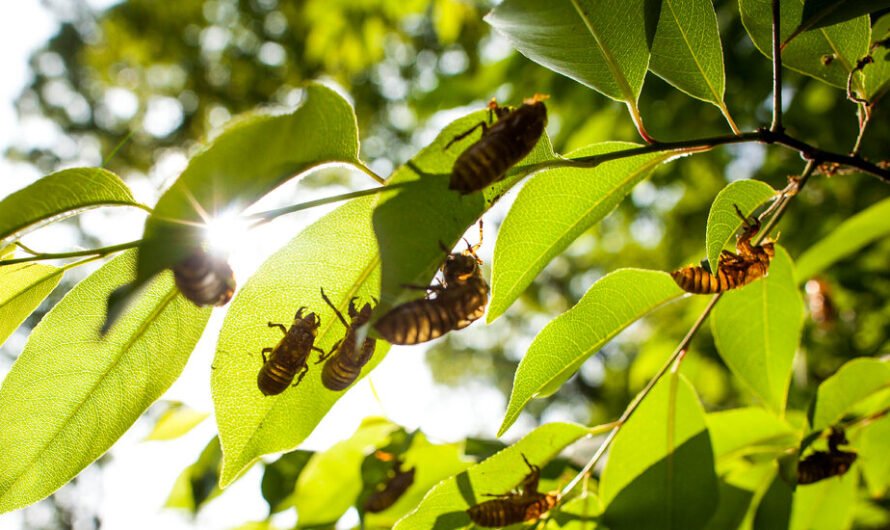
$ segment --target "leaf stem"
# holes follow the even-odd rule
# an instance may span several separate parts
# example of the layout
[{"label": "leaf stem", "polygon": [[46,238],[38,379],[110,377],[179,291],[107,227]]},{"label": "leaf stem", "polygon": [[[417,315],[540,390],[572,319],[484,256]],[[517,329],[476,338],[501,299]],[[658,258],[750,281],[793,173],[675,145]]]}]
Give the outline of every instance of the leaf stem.
[{"label": "leaf stem", "polygon": [[366,174],[378,183],[385,186],[386,181],[384,178],[378,175],[371,169],[360,160],[357,160],[351,163],[353,166]]},{"label": "leaf stem", "polygon": [[712,299],[678,346],[659,370],[626,408],[606,438],[586,465],[581,470],[561,491],[561,496],[568,494],[578,483],[583,477],[589,473],[611,445],[620,429],[630,418],[664,374],[668,372],[677,359],[685,352],[694,336],[701,327],[723,293],[718,293]]},{"label": "leaf stem", "polygon": [[784,131],[782,123],[782,88],[781,67],[782,69],[780,35],[781,31],[780,16],[780,0],[772,0],[772,51],[773,73],[773,113],[770,131],[776,133]]},{"label": "leaf stem", "polygon": [[138,240],[116,245],[87,250],[58,253],[41,253],[29,257],[6,260],[0,260],[0,266],[37,261],[85,256],[101,257],[112,253],[137,247],[142,240]]}]

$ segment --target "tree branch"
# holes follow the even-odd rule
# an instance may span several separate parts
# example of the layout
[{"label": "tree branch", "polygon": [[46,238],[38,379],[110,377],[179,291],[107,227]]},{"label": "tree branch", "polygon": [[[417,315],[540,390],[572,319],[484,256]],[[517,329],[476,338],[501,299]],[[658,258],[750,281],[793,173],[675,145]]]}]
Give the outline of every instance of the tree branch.
[{"label": "tree branch", "polygon": [[781,31],[780,16],[780,0],[772,0],[772,51],[773,73],[773,113],[770,131],[776,133],[782,132],[784,129],[782,125],[782,90],[781,67],[782,69],[780,35]]},{"label": "tree branch", "polygon": [[137,247],[141,243],[141,239],[129,242],[111,246],[87,250],[58,253],[41,253],[28,257],[5,260],[0,260],[0,266],[37,261],[85,256],[90,256],[101,257],[112,253]]}]

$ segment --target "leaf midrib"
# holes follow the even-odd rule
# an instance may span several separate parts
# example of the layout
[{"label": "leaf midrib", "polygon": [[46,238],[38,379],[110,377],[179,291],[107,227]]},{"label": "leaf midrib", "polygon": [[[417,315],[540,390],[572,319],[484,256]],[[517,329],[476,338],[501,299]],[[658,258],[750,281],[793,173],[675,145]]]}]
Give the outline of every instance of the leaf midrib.
[{"label": "leaf midrib", "polygon": [[710,81],[698,59],[698,57],[694,51],[692,46],[682,25],[681,25],[673,6],[673,0],[666,0],[665,4],[667,4],[669,10],[687,47],[696,67],[699,71],[708,88],[714,97],[715,102],[722,102],[723,99],[722,94],[718,95],[716,89]]},{"label": "leaf midrib", "polygon": [[636,98],[627,80],[616,61],[610,49],[606,47],[584,11],[578,3],[578,0],[571,0],[573,6],[599,48],[613,78],[616,82],[625,99],[629,103],[636,103]]}]

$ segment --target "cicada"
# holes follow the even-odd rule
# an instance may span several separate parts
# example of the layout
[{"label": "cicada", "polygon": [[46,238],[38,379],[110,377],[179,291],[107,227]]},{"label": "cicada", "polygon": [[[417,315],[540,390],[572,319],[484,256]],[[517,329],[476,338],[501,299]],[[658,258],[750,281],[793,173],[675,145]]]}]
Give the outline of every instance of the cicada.
[{"label": "cicada", "polygon": [[483,527],[502,527],[523,522],[535,522],[558,503],[559,497],[557,493],[542,493],[537,490],[540,474],[540,468],[530,463],[523,454],[523,459],[530,470],[519,485],[518,490],[504,494],[494,495],[495,498],[470,507],[467,512],[471,520],[476,524]]},{"label": "cicada", "polygon": [[345,336],[333,346],[329,353],[320,355],[316,364],[326,361],[322,373],[322,381],[325,387],[331,390],[338,391],[345,389],[357,379],[363,366],[369,361],[375,351],[376,341],[369,337],[364,339],[360,347],[357,344],[357,329],[369,322],[373,310],[369,303],[365,303],[360,310],[356,309],[355,302],[355,297],[350,300],[348,311],[351,322],[347,323],[341,312],[334,305],[321,288],[321,295],[323,299],[333,310],[338,318],[346,328]]},{"label": "cicada", "polygon": [[823,480],[830,477],[843,475],[848,471],[857,458],[857,453],[838,449],[839,445],[848,443],[844,431],[834,426],[828,440],[829,451],[814,451],[797,464],[797,484],[809,484]]},{"label": "cicada", "polygon": [[232,298],[236,285],[233,271],[225,260],[220,257],[208,253],[202,249],[198,249],[182,261],[173,267],[175,283],[183,295],[199,307],[209,305],[220,306],[224,305]]},{"label": "cicada", "polygon": [[275,347],[270,347],[262,349],[263,365],[259,372],[257,382],[260,391],[267,396],[279,394],[286,390],[296,376],[295,387],[301,382],[308,370],[307,360],[312,351],[324,352],[314,344],[321,321],[315,313],[310,312],[304,316],[305,307],[300,307],[296,314],[290,328],[286,328],[283,324],[268,322],[268,326],[279,328],[285,335]]},{"label": "cicada", "polygon": [[392,473],[385,482],[374,491],[367,499],[364,505],[365,512],[376,513],[381,512],[392,506],[407,490],[414,482],[416,468],[412,468],[408,470],[401,470],[402,461],[398,459],[396,459],[392,469]]}]

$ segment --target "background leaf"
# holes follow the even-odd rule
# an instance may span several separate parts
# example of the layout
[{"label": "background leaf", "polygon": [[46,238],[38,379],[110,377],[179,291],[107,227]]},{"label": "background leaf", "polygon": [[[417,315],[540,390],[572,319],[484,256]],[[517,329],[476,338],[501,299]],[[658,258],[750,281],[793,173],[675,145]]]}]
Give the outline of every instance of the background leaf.
[{"label": "background leaf", "polygon": [[206,324],[211,310],[197,308],[178,293],[171,274],[165,274],[149,285],[133,303],[131,309],[104,338],[98,334],[104,315],[105,300],[111,291],[134,276],[135,252],[128,252],[109,262],[75,287],[35,327],[24,350],[0,388],[0,460],[0,513],[25,506],[48,495],[67,482],[107,450],[178,377]]},{"label": "background leaf", "polygon": [[723,530],[731,528],[751,528],[750,520],[745,524],[747,519],[753,518],[753,512],[762,495],[776,475],[775,466],[772,462],[752,464],[744,460],[736,460],[728,472],[719,477],[718,496],[719,501],[714,514],[705,528],[709,530]]},{"label": "background leaf", "polygon": [[801,23],[785,41],[786,42],[792,39],[801,32],[829,26],[840,23],[889,7],[890,3],[885,0],[805,0],[804,3]]},{"label": "background leaf", "polygon": [[734,374],[753,390],[756,395],[774,412],[781,414],[784,410],[791,373],[791,365],[800,340],[804,315],[803,301],[794,281],[793,264],[785,249],[776,244],[776,254],[772,261],[767,277],[754,282],[742,288],[724,293],[714,310],[711,318],[712,330],[718,352]]},{"label": "background leaf", "polygon": [[760,408],[747,407],[709,413],[706,419],[711,437],[715,459],[736,458],[750,451],[762,452],[765,446],[776,448],[780,451],[784,449],[797,446],[799,436],[786,421]]},{"label": "background leaf", "polygon": [[848,256],[868,244],[890,233],[890,224],[886,221],[890,216],[890,199],[885,199],[849,218],[832,229],[831,233],[806,250],[797,261],[797,277],[801,283],[821,272],[836,262]]},{"label": "background leaf", "polygon": [[[803,33],[787,44],[782,52],[783,66],[823,81],[838,88],[845,89],[849,74],[855,66],[857,61],[868,53],[869,39],[869,17],[862,16],[844,23]],[[755,45],[766,57],[771,58],[771,0],[739,0],[739,6],[744,26]],[[783,41],[801,24],[803,13],[803,0],[787,0],[780,3],[781,30],[780,36]],[[855,75],[853,88],[861,89],[862,75]],[[825,55],[833,58],[829,65],[822,62]]]},{"label": "background leaf", "polygon": [[861,358],[852,360],[843,365],[838,371],[819,385],[816,397],[811,420],[813,430],[819,432],[838,422],[857,404],[873,396],[877,393],[890,388],[890,360],[883,360],[867,358]]},{"label": "background leaf", "polygon": [[851,527],[858,480],[858,474],[854,468],[842,476],[821,481],[807,485],[799,485],[794,493],[790,530],[832,530]]},{"label": "background leaf", "polygon": [[204,448],[196,461],[185,469],[177,478],[164,506],[168,508],[180,508],[195,514],[207,503],[219,496],[223,492],[218,485],[222,455],[219,439],[215,435]]},{"label": "background leaf", "polygon": [[334,445],[325,451],[314,454],[310,459],[297,480],[295,492],[295,504],[298,516],[298,528],[306,528],[335,523],[354,503],[362,488],[361,465],[365,457],[386,442],[390,433],[397,429],[396,425],[380,418],[373,418],[365,421],[351,437]]},{"label": "background leaf", "polygon": [[732,241],[734,236],[743,223],[735,211],[734,205],[738,205],[743,214],[750,217],[757,208],[776,196],[776,191],[768,185],[762,182],[754,180],[742,180],[731,183],[718,193],[711,206],[708,218],[706,232],[706,246],[708,260],[712,270],[716,270],[721,251]]},{"label": "background leaf", "polygon": [[859,454],[857,461],[858,466],[861,470],[870,494],[872,498],[879,498],[885,496],[890,486],[890,461],[887,457],[890,452],[890,415],[886,415],[867,425],[863,426],[861,432],[852,439]]},{"label": "background leaf", "polygon": [[480,133],[475,133],[445,149],[448,142],[488,117],[488,111],[480,111],[464,117],[448,125],[431,144],[422,150],[409,162],[397,169],[387,181],[387,185],[400,187],[390,192],[381,193],[373,218],[374,228],[380,248],[382,267],[381,304],[376,314],[381,316],[394,305],[410,298],[416,298],[422,293],[415,289],[405,289],[404,284],[427,285],[443,261],[444,256],[440,243],[451,248],[472,224],[503,194],[527,173],[529,165],[555,159],[549,139],[545,134],[531,153],[509,171],[506,178],[480,193],[474,193],[463,196],[447,188],[454,162],[463,151],[479,139]]},{"label": "background leaf", "polygon": [[[465,527],[471,523],[466,511],[469,507],[485,500],[484,493],[506,492],[514,488],[529,471],[522,459],[522,454],[532,463],[541,466],[553,458],[567,446],[588,434],[588,429],[579,425],[553,422],[540,426],[512,445],[482,462],[453,477],[443,480],[428,493],[417,508],[399,521],[394,528],[398,530],[426,529],[433,528],[447,530]],[[546,491],[542,483],[541,491]]]},{"label": "background leaf", "polygon": [[88,209],[103,206],[133,206],[142,207],[133,197],[129,189],[119,177],[109,171],[99,168],[72,168],[53,173],[8,196],[0,202],[0,246],[7,240],[17,239],[26,230],[37,228],[44,223],[57,221]]},{"label": "background leaf", "polygon": [[[492,298],[489,306],[487,321],[491,322],[503,313],[522,293],[546,265],[587,229],[596,224],[617,207],[634,186],[651,174],[655,167],[677,154],[673,153],[658,153],[631,157],[607,162],[590,169],[572,168],[558,168],[544,171],[530,179],[523,187],[501,226],[495,248],[492,270]],[[639,145],[625,142],[604,142],[569,153],[571,157],[589,156],[632,148]]]},{"label": "background leaf", "polygon": [[221,214],[237,213],[287,180],[323,163],[337,162],[354,163],[358,160],[358,134],[355,116],[350,105],[333,90],[319,84],[308,84],[304,89],[303,98],[299,106],[287,113],[255,112],[235,119],[199,153],[191,158],[188,165],[173,185],[162,195],[146,223],[144,237],[139,253],[137,283],[184,259],[203,238],[203,228],[207,220]]},{"label": "background leaf", "polygon": [[503,434],[513,423],[530,400],[554,392],[579,368],[582,363],[626,327],[657,307],[685,294],[666,272],[637,269],[620,269],[605,276],[595,283],[574,307],[548,324],[535,338],[517,369],[511,396],[499,434]]},{"label": "background leaf", "polygon": [[713,455],[703,409],[691,385],[679,374],[671,374],[658,383],[615,437],[600,483],[600,495],[605,508],[602,518],[605,525],[612,529],[633,528],[694,529],[704,527],[717,505],[717,479],[714,473]]},{"label": "background leaf", "polygon": [[209,416],[209,413],[195,410],[187,406],[180,402],[175,402],[170,405],[166,411],[158,418],[153,429],[145,439],[147,441],[165,441],[175,439],[187,433]]},{"label": "background leaf", "polygon": [[649,69],[672,85],[691,96],[714,104],[730,119],[724,102],[725,80],[723,56],[716,13],[710,0],[663,0],[652,50]]},{"label": "background leaf", "polygon": [[[865,90],[865,97],[870,101],[874,102],[885,93],[890,85],[890,45],[884,45],[873,48],[872,55],[874,62],[865,66],[863,71]],[[886,14],[875,22],[872,28],[872,45],[881,41],[886,42],[890,37],[890,14]]]},{"label": "background leaf", "polygon": [[266,464],[261,485],[262,495],[269,505],[271,515],[293,506],[293,502],[287,502],[288,499],[292,499],[292,495],[296,487],[296,482],[309,460],[315,453],[311,451],[298,450],[284,454],[272,463]]},{"label": "background leaf", "polygon": [[53,266],[31,263],[24,263],[0,266],[0,346],[53,290],[61,280],[64,270]]},{"label": "background leaf", "polygon": [[485,17],[485,21],[506,37],[514,47],[531,60],[581,83],[613,99],[634,105],[640,94],[649,60],[649,50],[658,18],[656,4],[642,0],[619,1],[615,0],[556,0],[549,2],[534,0],[506,0]]},{"label": "background leaf", "polygon": [[[321,286],[341,311],[345,311],[351,297],[358,296],[360,302],[378,296],[379,274],[379,257],[370,222],[374,197],[352,200],[311,225],[268,259],[238,293],[227,313],[218,343],[210,382],[224,455],[221,486],[227,486],[262,455],[294,449],[308,436],[330,408],[344,393],[325,390],[320,377],[322,366],[313,364],[318,354],[311,355],[308,374],[298,387],[289,388],[278,396],[264,396],[257,387],[257,375],[262,365],[261,349],[276,344],[281,339],[281,331],[266,326],[269,321],[290,324],[297,309],[305,305],[322,319],[315,344],[326,351],[344,335],[345,329],[319,295]],[[389,344],[378,340],[374,356],[361,372],[364,377],[386,354]]]}]

